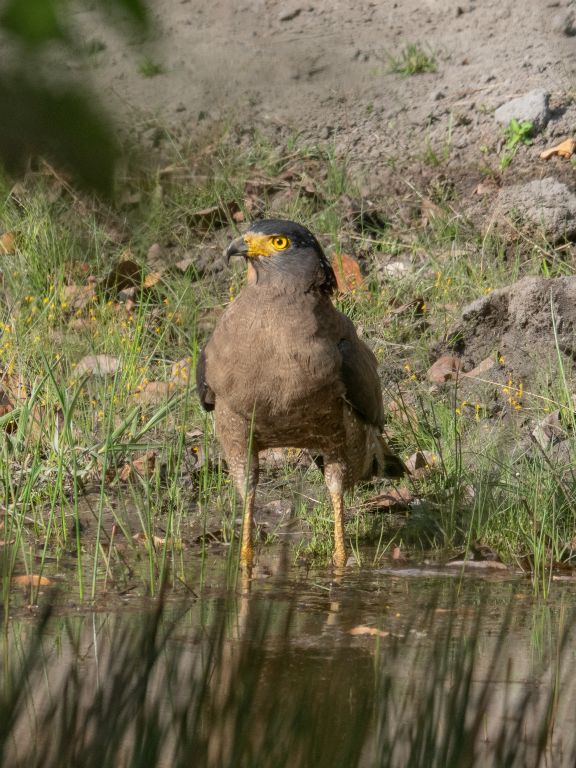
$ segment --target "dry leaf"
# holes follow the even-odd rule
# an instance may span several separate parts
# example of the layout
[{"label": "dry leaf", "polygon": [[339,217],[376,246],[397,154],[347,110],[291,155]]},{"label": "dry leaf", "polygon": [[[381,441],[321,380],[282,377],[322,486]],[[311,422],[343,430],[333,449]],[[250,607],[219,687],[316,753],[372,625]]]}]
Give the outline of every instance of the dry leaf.
[{"label": "dry leaf", "polygon": [[349,630],[349,634],[356,636],[366,636],[388,637],[390,634],[390,632],[378,629],[374,627],[370,627],[366,625],[359,625]]},{"label": "dry leaf", "polygon": [[414,407],[405,403],[399,403],[395,401],[390,401],[386,407],[392,418],[398,419],[401,423],[414,425],[418,424],[418,420],[417,413]]},{"label": "dry leaf", "polygon": [[[163,548],[167,542],[167,539],[152,534],[151,542],[154,549]],[[149,540],[148,536],[143,532],[139,532],[132,537],[136,543],[147,544]]]},{"label": "dry leaf", "polygon": [[365,506],[375,509],[394,509],[396,510],[407,509],[411,501],[413,501],[414,497],[410,490],[404,486],[397,488],[392,488],[369,499],[365,502]]},{"label": "dry leaf", "polygon": [[538,423],[532,433],[533,437],[544,450],[548,450],[553,445],[567,438],[569,433],[565,427],[570,425],[563,425],[561,418],[560,410],[556,410],[548,415]]},{"label": "dry leaf", "polygon": [[154,470],[156,462],[157,453],[153,450],[149,450],[132,461],[124,465],[118,474],[120,481],[125,482],[127,481],[136,474],[142,477],[146,478],[150,476]]},{"label": "dry leaf", "polygon": [[177,386],[174,382],[170,381],[165,382],[161,381],[150,381],[132,395],[138,403],[145,404],[156,404],[165,402],[173,395],[177,388]]},{"label": "dry leaf", "polygon": [[508,566],[501,562],[490,560],[454,560],[446,563],[446,567],[467,569],[474,570],[508,570]]},{"label": "dry leaf", "polygon": [[92,333],[94,330],[96,324],[96,320],[91,318],[79,317],[71,317],[68,323],[68,328],[76,332],[87,332]]},{"label": "dry leaf", "polygon": [[163,273],[162,271],[156,271],[147,274],[144,279],[143,283],[143,287],[147,289],[151,288],[157,284],[161,280]]},{"label": "dry leaf", "polygon": [[61,302],[67,304],[71,310],[83,309],[89,304],[96,300],[96,292],[94,283],[89,283],[85,285],[68,285],[63,287],[60,294]]},{"label": "dry leaf", "polygon": [[114,374],[119,371],[121,366],[119,358],[103,354],[95,355],[86,356],[79,361],[74,370],[75,376],[80,376],[86,373],[93,375],[105,376]]},{"label": "dry leaf", "polygon": [[546,160],[555,155],[564,158],[570,158],[576,149],[576,140],[571,138],[570,138],[551,148],[545,150],[540,154],[540,158]]},{"label": "dry leaf", "polygon": [[9,254],[13,252],[15,247],[15,239],[12,233],[8,232],[4,232],[0,237],[0,254],[5,255]]},{"label": "dry leaf", "polygon": [[457,378],[461,365],[461,359],[451,354],[444,354],[429,368],[426,374],[429,381],[436,383],[443,383],[449,380]]},{"label": "dry leaf", "polygon": [[418,451],[411,455],[405,462],[406,468],[411,475],[415,477],[421,476],[437,464],[437,457],[433,452],[424,450],[426,451]]},{"label": "dry leaf", "polygon": [[173,269],[183,274],[192,266],[194,265],[194,259],[189,257],[181,260],[177,262],[173,265]]},{"label": "dry leaf", "polygon": [[23,575],[15,576],[11,580],[13,584],[20,586],[49,586],[52,582],[49,578],[42,576],[34,574],[27,574]]},{"label": "dry leaf", "polygon": [[391,323],[396,317],[409,311],[413,312],[414,316],[420,316],[424,314],[425,302],[422,297],[417,297],[412,300],[394,308],[388,314],[384,321],[387,324]]},{"label": "dry leaf", "polygon": [[[5,415],[11,412],[21,404],[25,402],[28,396],[28,390],[22,378],[16,375],[4,374],[0,379],[0,417]],[[13,420],[7,422],[4,427],[8,433],[15,431],[17,423]]]},{"label": "dry leaf", "polygon": [[193,212],[188,215],[188,221],[191,226],[204,231],[209,230],[214,227],[219,227],[226,226],[229,222],[240,210],[238,205],[233,201],[225,202],[223,201],[219,204]]},{"label": "dry leaf", "polygon": [[481,196],[492,193],[497,192],[499,188],[497,183],[493,180],[489,179],[490,180],[483,181],[478,184],[474,190],[474,194]]},{"label": "dry leaf", "polygon": [[358,262],[352,257],[344,253],[334,254],[331,260],[331,265],[334,271],[336,278],[338,291],[344,293],[353,291],[364,288],[364,279],[361,273]]},{"label": "dry leaf", "polygon": [[492,357],[488,357],[482,361],[474,368],[470,371],[462,374],[463,376],[473,378],[482,376],[494,367],[496,363],[495,359]]}]

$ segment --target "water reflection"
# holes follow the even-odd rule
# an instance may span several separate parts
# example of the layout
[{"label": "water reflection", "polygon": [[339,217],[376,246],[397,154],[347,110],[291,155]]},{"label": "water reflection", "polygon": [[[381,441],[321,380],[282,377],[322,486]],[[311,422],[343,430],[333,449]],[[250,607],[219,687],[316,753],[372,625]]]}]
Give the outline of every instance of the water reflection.
[{"label": "water reflection", "polygon": [[155,601],[122,612],[51,615],[38,629],[32,621],[12,620],[3,638],[0,737],[3,766],[192,766],[343,766],[382,766],[539,765],[575,765],[576,699],[571,673],[575,659],[567,606],[573,598],[568,586],[559,585],[548,604],[535,603],[523,581],[463,578],[370,571],[307,571],[276,562],[262,563],[251,581],[230,585],[231,576],[217,559],[206,564],[206,578],[198,599]]}]

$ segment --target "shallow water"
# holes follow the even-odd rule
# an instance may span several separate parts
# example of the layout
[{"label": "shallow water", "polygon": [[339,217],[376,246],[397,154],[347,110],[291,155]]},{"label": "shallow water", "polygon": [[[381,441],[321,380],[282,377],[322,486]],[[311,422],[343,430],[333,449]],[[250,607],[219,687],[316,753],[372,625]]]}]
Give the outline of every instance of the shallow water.
[{"label": "shallow water", "polygon": [[[189,567],[204,570],[195,594],[165,596],[160,616],[156,612],[161,601],[125,595],[109,603],[117,610],[89,611],[86,606],[59,604],[36,640],[37,646],[25,664],[26,650],[35,639],[35,623],[18,611],[8,623],[2,642],[4,704],[16,712],[2,765],[88,765],[325,766],[575,765],[576,695],[572,672],[576,659],[573,633],[569,637],[575,593],[573,584],[555,583],[546,603],[533,598],[530,582],[514,574],[498,572],[480,575],[426,568],[385,566],[377,569],[311,570],[293,565],[282,551],[269,548],[248,583],[230,560],[211,554]],[[27,667],[26,685],[15,693],[16,684],[7,671]]]}]

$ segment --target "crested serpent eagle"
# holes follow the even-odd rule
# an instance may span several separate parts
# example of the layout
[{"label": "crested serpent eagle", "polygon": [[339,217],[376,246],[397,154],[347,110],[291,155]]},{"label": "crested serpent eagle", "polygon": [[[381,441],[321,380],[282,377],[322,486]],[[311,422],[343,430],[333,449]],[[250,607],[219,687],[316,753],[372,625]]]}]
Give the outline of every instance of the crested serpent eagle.
[{"label": "crested serpent eagle", "polygon": [[359,339],[351,320],[335,308],[330,298],[336,287],[335,274],[317,239],[308,229],[291,221],[272,219],[255,222],[244,235],[234,240],[227,249],[227,259],[236,254],[244,256],[248,264],[247,284],[226,310],[198,358],[196,375],[198,395],[205,410],[214,410],[216,429],[231,475],[244,504],[241,557],[244,564],[251,564],[253,557],[253,513],[259,466],[258,451],[274,447],[308,448],[319,459],[334,511],[334,564],[341,566],[346,562],[343,492],[358,482],[379,474],[395,478],[405,473],[404,465],[383,440],[384,412],[376,358],[366,344]]}]

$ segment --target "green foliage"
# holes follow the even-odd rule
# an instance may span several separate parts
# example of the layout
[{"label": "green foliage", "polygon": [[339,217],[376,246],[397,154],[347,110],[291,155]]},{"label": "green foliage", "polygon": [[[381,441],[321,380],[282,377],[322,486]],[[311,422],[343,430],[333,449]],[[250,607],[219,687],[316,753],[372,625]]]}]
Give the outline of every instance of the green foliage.
[{"label": "green foliage", "polygon": [[138,69],[140,73],[145,77],[151,78],[156,76],[160,74],[164,71],[162,65],[151,58],[148,57],[140,62]]},{"label": "green foliage", "polygon": [[520,122],[514,117],[504,130],[505,148],[500,160],[500,164],[502,171],[510,165],[516,154],[520,145],[528,145],[532,144],[533,125],[529,120]]},{"label": "green foliage", "polygon": [[[74,3],[61,0],[7,0],[0,13],[0,32],[5,33],[13,55],[4,59],[11,64],[0,64],[0,101],[11,108],[4,110],[0,128],[0,160],[11,170],[25,167],[30,157],[39,153],[60,168],[72,172],[81,185],[106,196],[111,193],[119,150],[113,126],[103,107],[87,88],[71,81],[64,66],[55,64],[52,46],[57,45],[63,55],[58,60],[68,62],[77,58],[84,49],[70,22]],[[130,25],[145,29],[148,24],[148,11],[144,0],[98,0],[98,4],[110,18],[119,14],[128,18]]]},{"label": "green foliage", "polygon": [[437,68],[436,61],[434,56],[425,52],[418,44],[409,44],[403,50],[398,57],[389,57],[391,72],[409,76],[430,72],[436,72]]}]

